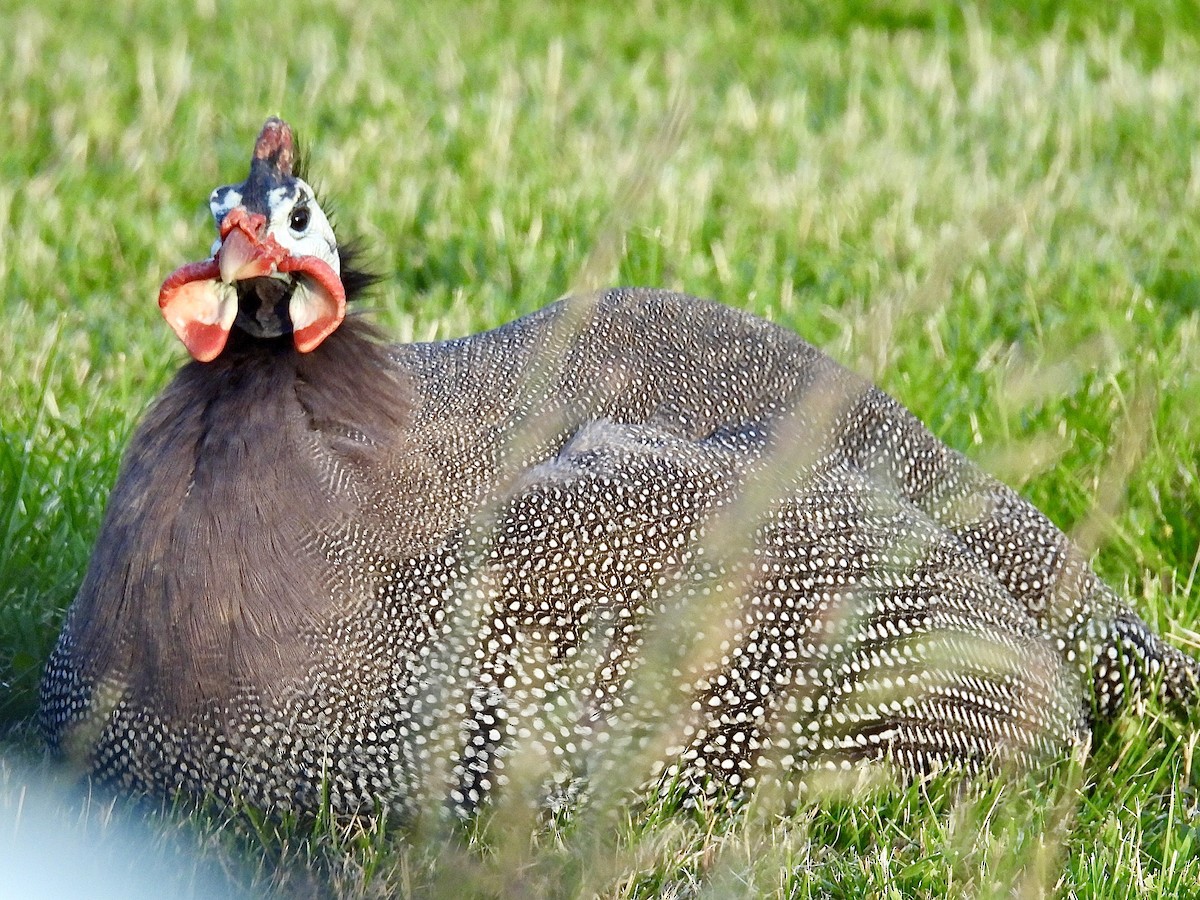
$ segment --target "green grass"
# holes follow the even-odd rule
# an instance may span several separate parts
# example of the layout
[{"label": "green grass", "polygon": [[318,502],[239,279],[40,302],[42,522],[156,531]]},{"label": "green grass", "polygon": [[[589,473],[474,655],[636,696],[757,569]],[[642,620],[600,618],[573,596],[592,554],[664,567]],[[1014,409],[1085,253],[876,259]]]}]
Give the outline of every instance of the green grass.
[{"label": "green grass", "polygon": [[[164,274],[207,251],[212,232],[203,203],[212,187],[243,178],[251,142],[266,114],[281,113],[307,138],[312,173],[344,231],[361,235],[386,278],[376,296],[376,318],[398,341],[450,336],[497,325],[577,288],[621,283],[666,286],[720,299],[788,325],[898,396],[946,440],[1016,485],[1095,555],[1096,568],[1160,629],[1181,636],[1200,616],[1200,420],[1192,405],[1200,395],[1200,23],[1190,2],[1032,4],[909,2],[690,5],[642,2],[620,12],[565,3],[392,4],[373,0],[329,6],[301,1],[268,15],[251,3],[201,3],[185,15],[172,4],[0,3],[0,278],[4,307],[0,362],[0,720],[10,756],[27,751],[39,669],[82,574],[124,446],[139,415],[184,357],[153,303]],[[653,894],[669,887],[706,896],[1200,896],[1197,735],[1151,710],[1101,731],[1090,760],[1064,763],[1018,783],[813,799],[781,819],[766,810],[694,818],[653,813],[615,829],[593,820],[544,831],[500,813],[465,850],[443,836],[415,843],[397,832],[275,825],[242,813],[138,813],[256,893],[422,893]],[[0,762],[0,807],[19,821],[26,772]]]}]

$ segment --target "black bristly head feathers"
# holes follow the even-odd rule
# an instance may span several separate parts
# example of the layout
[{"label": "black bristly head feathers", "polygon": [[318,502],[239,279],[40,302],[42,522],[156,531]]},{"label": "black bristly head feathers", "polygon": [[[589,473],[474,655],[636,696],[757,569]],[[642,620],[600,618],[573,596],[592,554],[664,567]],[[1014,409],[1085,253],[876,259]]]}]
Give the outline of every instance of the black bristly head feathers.
[{"label": "black bristly head feathers", "polygon": [[[357,235],[342,236],[342,220],[337,202],[326,200],[323,186],[309,172],[309,158],[304,144],[293,131],[293,155],[292,170],[295,176],[312,185],[315,198],[324,210],[338,240],[337,249],[341,262],[341,277],[348,305],[365,299],[370,289],[383,280],[383,276],[369,260],[371,253]],[[362,315],[363,309],[348,314],[353,317]]]}]

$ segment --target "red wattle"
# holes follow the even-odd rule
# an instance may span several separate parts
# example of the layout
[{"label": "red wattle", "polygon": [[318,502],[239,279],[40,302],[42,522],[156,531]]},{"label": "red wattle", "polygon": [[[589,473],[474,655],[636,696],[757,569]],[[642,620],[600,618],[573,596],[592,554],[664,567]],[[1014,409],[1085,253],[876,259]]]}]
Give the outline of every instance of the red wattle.
[{"label": "red wattle", "polygon": [[295,257],[287,256],[278,263],[277,271],[304,275],[315,282],[319,290],[314,293],[325,302],[323,308],[309,325],[293,330],[293,343],[299,352],[308,353],[318,346],[344,321],[346,304],[345,290],[340,278],[328,264],[318,258],[310,256]]},{"label": "red wattle", "polygon": [[159,294],[159,305],[164,317],[193,357],[200,362],[208,362],[216,358],[224,348],[236,311],[236,301],[232,302],[218,295],[219,275],[219,264],[215,258],[181,266],[164,281]]},{"label": "red wattle", "polygon": [[159,303],[160,309],[165,309],[170,303],[176,292],[185,284],[196,281],[220,278],[220,269],[218,261],[213,257],[207,260],[186,264],[175,270],[162,284],[159,294]]}]

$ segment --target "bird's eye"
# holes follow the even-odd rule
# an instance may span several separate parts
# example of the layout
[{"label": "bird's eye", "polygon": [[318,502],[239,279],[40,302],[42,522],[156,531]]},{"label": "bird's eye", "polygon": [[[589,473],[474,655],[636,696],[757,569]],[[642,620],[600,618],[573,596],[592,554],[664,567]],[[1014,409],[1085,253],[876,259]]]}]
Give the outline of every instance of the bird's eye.
[{"label": "bird's eye", "polygon": [[307,205],[299,205],[292,211],[289,222],[289,226],[293,231],[300,232],[304,231],[308,227],[310,220],[310,211]]}]

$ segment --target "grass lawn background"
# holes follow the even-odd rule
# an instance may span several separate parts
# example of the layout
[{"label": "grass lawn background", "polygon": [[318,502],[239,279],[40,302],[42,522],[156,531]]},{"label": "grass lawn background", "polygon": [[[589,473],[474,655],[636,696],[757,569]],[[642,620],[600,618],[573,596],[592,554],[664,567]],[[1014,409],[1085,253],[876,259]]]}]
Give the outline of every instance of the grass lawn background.
[{"label": "grass lawn background", "polygon": [[[1156,626],[1184,641],[1200,616],[1200,378],[1200,218],[1200,25],[1189,3],[955,5],[935,2],[802,3],[577,5],[569,3],[293,3],[283,11],[241,2],[77,4],[0,2],[0,566],[0,725],[10,759],[28,753],[38,674],[83,571],[123,449],[139,416],[185,356],[156,309],[157,285],[178,264],[205,256],[214,234],[204,201],[212,187],[243,179],[254,137],[268,113],[290,120],[308,149],[311,174],[342,235],[359,235],[385,278],[371,302],[377,321],[398,340],[449,337],[501,324],[571,290],[620,284],[665,286],[719,299],[786,324],[900,398],[946,440],[1016,486],[1095,554],[1096,568]],[[752,816],[637,822],[613,835],[586,828],[549,840],[522,823],[495,824],[487,853],[413,850],[395,833],[344,835],[328,824],[312,832],[214,812],[168,828],[203,857],[223,859],[252,891],[439,892],[654,893],[667,884],[716,895],[957,895],[1200,896],[1197,736],[1151,709],[1102,730],[1091,760],[961,798],[901,791],[865,802],[837,796],[765,823]],[[22,771],[0,762],[0,822],[21,821]]]}]

